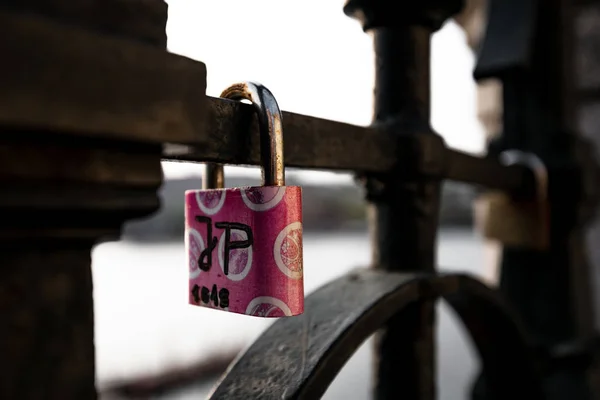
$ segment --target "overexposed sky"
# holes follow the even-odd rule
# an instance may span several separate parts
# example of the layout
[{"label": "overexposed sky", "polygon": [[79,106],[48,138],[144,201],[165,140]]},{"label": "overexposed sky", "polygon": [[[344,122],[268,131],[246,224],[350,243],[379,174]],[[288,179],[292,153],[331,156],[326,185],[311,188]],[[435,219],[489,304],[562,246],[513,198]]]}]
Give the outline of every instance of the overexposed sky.
[{"label": "overexposed sky", "polygon": [[[169,7],[169,21],[167,27],[169,51],[204,62],[207,66],[207,95],[215,96],[232,83],[249,80],[261,82],[273,92],[282,110],[360,125],[368,125],[372,115],[373,61],[371,37],[363,32],[358,22],[345,16],[342,9],[345,0],[304,0],[300,1],[264,0],[258,2],[243,0],[167,0]],[[476,88],[471,76],[474,58],[467,46],[461,29],[452,21],[434,36],[432,43],[432,125],[445,139],[449,146],[471,152],[480,152],[483,146],[483,129],[476,118]],[[201,174],[202,167],[198,164],[162,163],[166,178]],[[308,171],[296,176],[317,182],[350,181],[350,175]],[[236,174],[248,169],[230,167],[226,170]],[[251,174],[258,174],[257,169],[249,169]]]}]

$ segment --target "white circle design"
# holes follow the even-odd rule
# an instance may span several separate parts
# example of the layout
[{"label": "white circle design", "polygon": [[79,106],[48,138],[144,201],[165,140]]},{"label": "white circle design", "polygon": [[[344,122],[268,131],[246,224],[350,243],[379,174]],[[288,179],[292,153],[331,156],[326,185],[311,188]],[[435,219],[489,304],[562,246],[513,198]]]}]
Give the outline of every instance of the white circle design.
[{"label": "white circle design", "polygon": [[[226,198],[226,190],[216,190],[212,191],[197,191],[195,195],[197,203],[199,207],[202,212],[208,215],[213,215],[219,212],[223,206]],[[206,206],[203,202],[201,198],[200,194],[205,193],[209,193],[211,192],[216,193],[220,193],[221,197],[217,205],[211,208]]]},{"label": "white circle design", "polygon": [[280,203],[284,196],[286,191],[286,187],[275,187],[277,188],[270,187],[266,187],[272,190],[276,189],[277,191],[276,195],[272,199],[265,203],[256,203],[250,200],[247,193],[250,191],[261,190],[260,188],[245,188],[240,189],[243,202],[244,202],[247,207],[254,211],[265,211],[270,209],[274,207]]},{"label": "white circle design", "polygon": [[[298,271],[293,271],[288,267],[283,259],[282,250],[282,246],[284,241],[292,231],[296,230],[300,230],[300,236],[302,233],[302,222],[294,222],[285,227],[278,235],[275,241],[274,248],[273,247],[274,254],[274,258],[279,269],[287,276],[292,279],[298,279],[302,278],[303,274],[303,268]],[[299,257],[302,257],[302,248],[300,243],[295,243],[298,247],[299,251]]]},{"label": "white circle design", "polygon": [[[231,273],[231,260],[230,258],[229,271],[227,278],[233,281],[240,281],[244,279],[248,274],[251,268],[252,264],[252,258],[253,254],[252,249],[252,245],[244,249],[233,249],[235,250],[242,251],[246,250],[248,258],[246,264],[241,272],[237,273]],[[220,266],[224,274],[224,254],[225,232],[223,232],[219,240],[218,251],[218,257]],[[240,232],[243,236],[243,240],[248,239],[246,232],[242,231],[243,230],[231,229],[231,235],[235,232]]]},{"label": "white circle design", "polygon": [[261,315],[257,315],[255,316],[269,317],[271,312],[279,308],[283,312],[285,316],[291,316],[292,313],[289,307],[281,300],[273,297],[267,296],[261,296],[255,298],[251,300],[247,307],[245,314],[248,315],[255,315],[257,307],[262,304],[269,304],[273,306]]},{"label": "white circle design", "polygon": [[[198,258],[195,259],[192,258],[190,252],[190,236],[193,236],[200,248],[199,247],[200,254],[199,252],[198,257],[205,248],[205,244],[203,239],[201,235],[197,230],[190,228],[188,231],[188,235],[186,235],[186,243],[185,241],[186,253],[188,254],[189,272],[189,278],[190,280],[194,279],[200,275],[201,271],[198,265]],[[192,268],[192,261],[195,264]]]}]

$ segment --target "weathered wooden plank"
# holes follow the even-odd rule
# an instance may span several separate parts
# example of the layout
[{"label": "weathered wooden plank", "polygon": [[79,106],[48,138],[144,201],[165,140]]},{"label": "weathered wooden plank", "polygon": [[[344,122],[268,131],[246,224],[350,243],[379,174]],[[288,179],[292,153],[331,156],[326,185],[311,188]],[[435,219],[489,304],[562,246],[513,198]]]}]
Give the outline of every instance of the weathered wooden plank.
[{"label": "weathered wooden plank", "polygon": [[207,101],[205,97],[206,71],[204,64],[132,41],[93,33],[57,23],[41,17],[0,12],[0,35],[5,39],[0,42],[0,125],[16,128],[68,132],[85,136],[160,143],[170,141],[180,143],[199,142],[198,134],[205,131]]}]

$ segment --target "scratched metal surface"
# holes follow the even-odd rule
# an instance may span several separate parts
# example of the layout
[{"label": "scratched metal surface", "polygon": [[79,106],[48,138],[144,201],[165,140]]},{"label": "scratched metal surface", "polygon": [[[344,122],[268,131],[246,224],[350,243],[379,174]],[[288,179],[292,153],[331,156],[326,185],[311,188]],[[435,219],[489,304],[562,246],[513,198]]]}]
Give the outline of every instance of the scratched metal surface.
[{"label": "scratched metal surface", "polygon": [[[232,365],[211,398],[218,399],[312,399],[320,397],[345,363],[365,339],[392,318],[405,318],[413,314],[413,307],[419,307],[422,301],[442,295],[458,313],[472,336],[481,356],[493,397],[498,399],[521,395],[531,399],[542,399],[536,368],[529,357],[525,342],[517,324],[506,308],[491,290],[468,276],[458,275],[428,277],[386,272],[369,269],[355,271],[324,286],[306,299],[305,314],[299,317],[278,320]],[[410,370],[411,363],[408,357],[406,363],[398,371],[398,385],[414,377]],[[413,351],[412,343],[406,342],[405,351]],[[411,321],[406,321],[407,330],[415,329]]]}]

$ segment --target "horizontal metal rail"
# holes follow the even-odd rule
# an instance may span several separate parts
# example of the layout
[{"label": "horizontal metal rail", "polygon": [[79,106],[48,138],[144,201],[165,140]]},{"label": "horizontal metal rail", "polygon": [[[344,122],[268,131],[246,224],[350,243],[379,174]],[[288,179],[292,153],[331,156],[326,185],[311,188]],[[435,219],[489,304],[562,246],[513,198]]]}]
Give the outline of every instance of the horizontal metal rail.
[{"label": "horizontal metal rail", "polygon": [[[407,179],[437,178],[455,180],[510,192],[525,193],[531,188],[532,176],[530,171],[520,166],[505,166],[492,157],[481,158],[448,148],[439,135],[402,135],[392,131],[396,128],[358,126],[289,112],[283,112],[283,121],[285,136],[286,166],[307,169],[342,170],[372,173],[393,173]],[[246,104],[225,99],[208,97],[207,128],[199,138],[203,146],[186,146],[167,144],[164,151],[164,158],[171,161],[202,162],[210,161],[239,165],[260,165],[260,155],[258,127],[252,107]]]},{"label": "horizontal metal rail", "polygon": [[[260,156],[257,124],[251,107],[242,103],[205,96],[206,69],[203,63],[169,53],[140,43],[81,30],[76,27],[59,24],[43,17],[0,12],[0,34],[13,39],[0,43],[0,52],[5,55],[0,66],[0,124],[12,129],[1,134],[5,137],[11,132],[18,132],[22,140],[34,134],[48,137],[68,136],[78,140],[100,139],[164,144],[164,159],[199,162],[216,161],[228,164],[259,165]],[[445,178],[512,192],[522,192],[532,187],[530,173],[524,168],[502,166],[496,159],[475,157],[447,148],[441,137],[433,133],[424,135],[404,135],[404,127],[362,127],[284,111],[286,165],[292,167],[377,173],[392,173],[404,179]]]},{"label": "horizontal metal rail", "polygon": [[205,131],[203,110],[207,109],[205,92],[206,84],[206,68],[203,63],[170,53],[161,48],[111,35],[105,35],[60,23],[38,15],[18,14],[0,10],[0,36],[11,39],[0,41],[2,60],[0,64],[0,123],[4,128],[0,137],[15,131],[44,131],[49,136],[53,133],[69,134],[75,138],[92,138],[147,143],[162,143],[166,142],[202,144],[201,135]]}]

